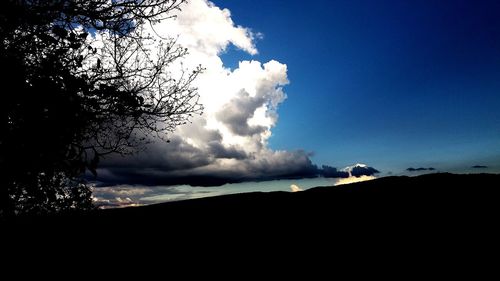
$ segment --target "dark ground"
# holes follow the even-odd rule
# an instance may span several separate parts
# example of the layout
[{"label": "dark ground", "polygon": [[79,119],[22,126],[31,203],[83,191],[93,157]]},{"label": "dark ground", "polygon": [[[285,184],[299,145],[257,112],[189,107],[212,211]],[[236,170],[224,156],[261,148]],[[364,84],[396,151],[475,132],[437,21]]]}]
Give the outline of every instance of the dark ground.
[{"label": "dark ground", "polygon": [[483,174],[458,175],[445,173],[424,175],[416,177],[389,177],[358,183],[333,187],[319,187],[296,193],[281,192],[237,194],[159,204],[147,206],[116,209],[100,210],[87,214],[77,214],[61,216],[24,218],[11,223],[13,228],[42,224],[53,227],[88,227],[157,229],[161,228],[172,229],[183,227],[216,231],[213,227],[228,228],[250,228],[255,229],[264,226],[272,228],[300,226],[316,229],[331,228],[337,226],[351,226],[355,228],[365,228],[387,226],[395,228],[399,225],[403,227],[421,226],[443,228],[447,225],[469,227],[487,227],[493,218],[497,222],[500,208],[500,175]]},{"label": "dark ground", "polygon": [[1,232],[11,236],[3,239],[3,244],[15,248],[10,257],[17,255],[22,259],[32,255],[34,249],[43,256],[48,252],[57,254],[63,260],[71,252],[105,261],[109,258],[128,260],[130,255],[148,257],[158,263],[165,258],[172,258],[185,264],[214,263],[224,260],[238,265],[240,258],[273,267],[275,262],[289,262],[292,269],[295,263],[307,261],[322,262],[324,270],[339,260],[353,267],[362,264],[381,269],[388,267],[389,273],[401,265],[409,277],[421,269],[438,268],[442,271],[452,270],[456,273],[475,262],[486,268],[493,269],[497,266],[499,222],[500,175],[483,174],[465,175],[443,174],[431,174],[415,177],[388,177],[366,182],[334,187],[320,187],[296,193],[281,192],[240,194],[121,209],[101,210],[88,214],[24,218],[3,223]]}]

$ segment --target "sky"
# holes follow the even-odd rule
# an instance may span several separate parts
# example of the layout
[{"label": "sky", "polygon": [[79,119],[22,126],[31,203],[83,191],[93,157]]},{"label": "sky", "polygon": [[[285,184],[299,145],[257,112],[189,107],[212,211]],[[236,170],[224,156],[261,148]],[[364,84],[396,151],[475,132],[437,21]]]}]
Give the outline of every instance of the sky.
[{"label": "sky", "polygon": [[313,1],[279,0],[260,1],[242,0],[190,0],[174,20],[168,20],[154,26],[154,33],[166,37],[178,38],[178,43],[189,49],[189,55],[172,66],[172,76],[179,75],[179,68],[193,69],[200,63],[206,70],[195,82],[205,114],[192,118],[192,123],[178,128],[169,138],[169,144],[155,140],[146,150],[127,158],[111,157],[104,160],[98,172],[97,184],[104,187],[117,185],[150,186],[187,185],[200,186],[221,185],[237,182],[307,178],[321,176],[347,182],[389,175],[411,175],[428,172],[500,172],[500,36],[500,1],[347,1],[319,0]]},{"label": "sky", "polygon": [[[442,169],[467,170],[475,162],[498,166],[500,156],[500,1],[329,1],[305,1],[286,0],[260,1],[257,6],[252,0],[220,1],[214,2],[231,10],[233,20],[265,35],[257,42],[260,53],[252,59],[265,60],[271,57],[287,64],[290,84],[285,88],[289,98],[279,109],[280,119],[273,131],[269,146],[275,149],[303,149],[314,152],[313,162],[341,166],[356,162],[368,162],[385,171],[399,172],[410,166],[438,166]],[[232,48],[222,57],[233,67],[243,54]]]}]

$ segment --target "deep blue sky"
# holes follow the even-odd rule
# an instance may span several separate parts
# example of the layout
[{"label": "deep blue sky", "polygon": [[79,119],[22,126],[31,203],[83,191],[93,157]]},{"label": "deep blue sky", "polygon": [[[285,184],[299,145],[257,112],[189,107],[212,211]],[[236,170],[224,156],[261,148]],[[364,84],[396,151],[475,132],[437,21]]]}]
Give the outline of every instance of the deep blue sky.
[{"label": "deep blue sky", "polygon": [[500,1],[366,1],[348,0],[344,1],[324,0],[309,1],[295,0],[214,0],[218,6],[230,9],[235,23],[263,33],[265,37],[256,43],[260,54],[252,57],[232,48],[222,57],[228,66],[235,66],[238,60],[255,59],[263,62],[274,59],[288,65],[290,84],[285,88],[288,98],[279,109],[280,118],[270,142],[273,149],[303,149],[314,152],[313,161],[318,164],[327,164],[339,167],[358,162],[366,163],[383,171],[398,173],[411,166],[432,166],[442,170],[465,171],[472,165],[481,164],[500,169]]}]

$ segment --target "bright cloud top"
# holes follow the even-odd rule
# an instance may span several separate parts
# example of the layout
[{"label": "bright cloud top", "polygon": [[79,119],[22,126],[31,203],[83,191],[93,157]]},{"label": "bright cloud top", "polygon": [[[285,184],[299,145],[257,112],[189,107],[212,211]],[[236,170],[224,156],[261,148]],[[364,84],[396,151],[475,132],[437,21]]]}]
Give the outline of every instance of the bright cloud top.
[{"label": "bright cloud top", "polygon": [[364,176],[356,177],[342,178],[337,181],[336,186],[339,185],[349,184],[359,182],[367,181],[376,179],[378,177],[372,176],[368,176],[362,175]]},{"label": "bright cloud top", "polygon": [[[199,89],[200,101],[205,107],[204,115],[193,119],[192,123],[178,128],[176,132],[169,136],[171,143],[155,142],[143,153],[126,159],[116,157],[106,159],[99,171],[99,181],[111,183],[131,183],[157,185],[162,184],[185,184],[208,185],[249,180],[309,176],[316,175],[318,169],[310,160],[307,153],[300,151],[273,151],[267,147],[267,142],[278,119],[277,108],[286,98],[283,88],[288,82],[286,65],[274,60],[263,63],[255,60],[249,61],[240,61],[239,66],[233,70],[225,67],[219,55],[231,44],[250,54],[257,54],[255,43],[256,36],[250,29],[233,24],[229,10],[220,8],[206,0],[191,0],[173,20],[167,20],[154,26],[152,33],[164,38],[170,37],[178,38],[178,43],[189,49],[189,54],[183,59],[182,66],[190,70],[200,64],[207,70],[195,82],[195,86]],[[179,70],[179,65],[174,65],[171,70],[174,75]]]},{"label": "bright cloud top", "polygon": [[230,11],[227,9],[221,9],[209,1],[201,0],[193,0],[183,7],[175,22],[168,21],[164,23],[158,28],[164,30],[168,29],[169,35],[179,35],[179,43],[188,48],[203,52],[209,56],[217,56],[220,52],[225,50],[228,45],[232,44],[241,49],[253,55],[257,54],[257,50],[254,42],[255,35],[250,29],[235,25],[232,20]]}]

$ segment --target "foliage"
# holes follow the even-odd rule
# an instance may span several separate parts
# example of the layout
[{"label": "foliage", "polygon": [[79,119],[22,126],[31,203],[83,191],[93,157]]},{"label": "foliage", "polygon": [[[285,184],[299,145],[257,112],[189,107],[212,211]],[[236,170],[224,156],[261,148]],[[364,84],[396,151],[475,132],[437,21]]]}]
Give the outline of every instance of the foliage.
[{"label": "foliage", "polygon": [[18,213],[38,213],[91,208],[91,188],[80,178],[87,170],[96,175],[99,161],[103,156],[113,153],[126,154],[148,141],[151,135],[163,138],[178,126],[187,122],[190,116],[201,112],[197,91],[190,85],[202,70],[200,66],[193,71],[183,71],[176,80],[168,69],[186,54],[187,50],[177,45],[174,39],[158,40],[147,32],[148,27],[171,16],[171,12],[179,8],[184,0],[6,0],[0,12],[0,58],[2,93],[0,128],[0,213],[7,215]]}]

